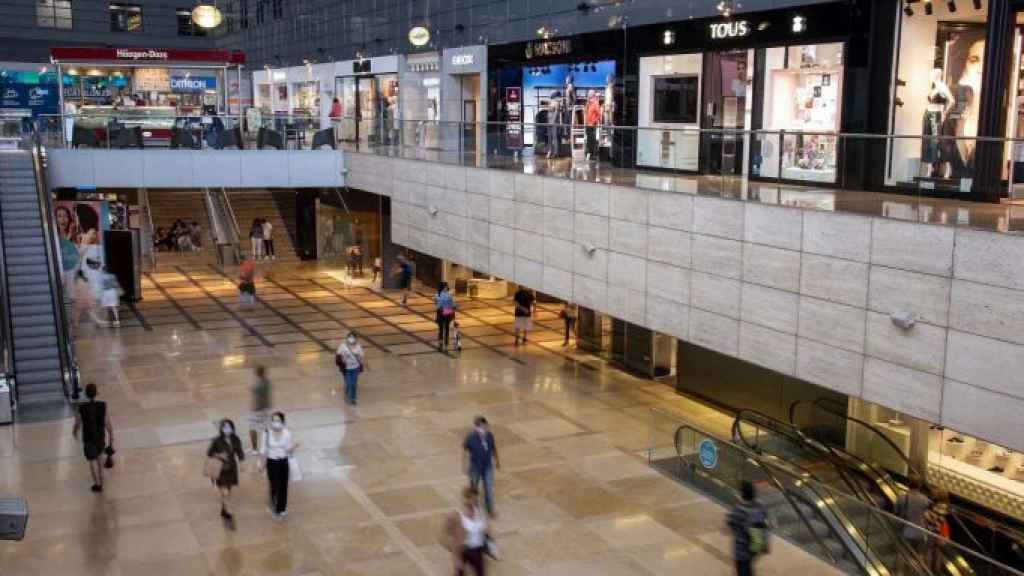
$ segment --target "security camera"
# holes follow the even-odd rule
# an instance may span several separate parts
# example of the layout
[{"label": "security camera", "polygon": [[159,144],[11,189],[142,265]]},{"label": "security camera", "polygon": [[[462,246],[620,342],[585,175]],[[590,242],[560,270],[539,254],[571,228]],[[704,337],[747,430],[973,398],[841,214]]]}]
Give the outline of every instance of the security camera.
[{"label": "security camera", "polygon": [[909,330],[917,323],[911,312],[902,310],[891,313],[890,318],[892,323],[903,330]]},{"label": "security camera", "polygon": [[596,252],[597,248],[595,245],[589,243],[580,244],[582,248],[588,255],[592,255]]},{"label": "security camera", "polygon": [[427,209],[432,216],[436,216],[439,210],[436,206],[431,206]]}]

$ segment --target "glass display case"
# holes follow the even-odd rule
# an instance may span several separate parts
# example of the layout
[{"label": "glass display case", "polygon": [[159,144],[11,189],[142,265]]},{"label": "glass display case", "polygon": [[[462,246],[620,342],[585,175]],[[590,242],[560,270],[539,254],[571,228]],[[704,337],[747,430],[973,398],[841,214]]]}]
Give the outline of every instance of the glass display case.
[{"label": "glass display case", "polygon": [[141,127],[144,142],[156,144],[170,141],[172,129],[175,125],[176,115],[176,108],[169,106],[147,106],[125,107],[101,106],[84,106],[79,108],[75,126],[95,131],[98,141],[102,143],[107,141],[107,131],[112,123],[128,129]]}]

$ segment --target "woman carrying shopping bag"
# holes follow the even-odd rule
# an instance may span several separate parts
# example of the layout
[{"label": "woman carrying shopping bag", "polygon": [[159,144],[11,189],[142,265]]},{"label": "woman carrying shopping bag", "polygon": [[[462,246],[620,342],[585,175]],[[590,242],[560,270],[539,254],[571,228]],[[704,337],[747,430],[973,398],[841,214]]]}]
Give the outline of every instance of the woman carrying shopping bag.
[{"label": "woman carrying shopping bag", "polygon": [[298,469],[298,464],[293,455],[298,446],[292,439],[291,432],[285,427],[285,415],[280,411],[272,413],[270,427],[266,434],[262,449],[270,488],[270,510],[276,519],[284,519],[287,515],[288,486],[289,480],[297,481],[302,479]]}]

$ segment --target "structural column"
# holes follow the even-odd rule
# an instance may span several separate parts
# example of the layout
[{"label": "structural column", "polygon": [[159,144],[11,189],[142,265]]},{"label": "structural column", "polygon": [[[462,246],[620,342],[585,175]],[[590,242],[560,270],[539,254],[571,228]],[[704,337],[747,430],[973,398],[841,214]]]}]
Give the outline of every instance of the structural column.
[{"label": "structural column", "polygon": [[[977,137],[1006,138],[1006,107],[1010,104],[1009,85],[1012,70],[1010,61],[1013,51],[1013,30],[1015,15],[1010,0],[988,0],[988,14],[981,96]],[[972,194],[977,201],[998,202],[1003,189],[1001,182],[1005,145],[997,142],[977,142],[975,157],[975,180]]]}]

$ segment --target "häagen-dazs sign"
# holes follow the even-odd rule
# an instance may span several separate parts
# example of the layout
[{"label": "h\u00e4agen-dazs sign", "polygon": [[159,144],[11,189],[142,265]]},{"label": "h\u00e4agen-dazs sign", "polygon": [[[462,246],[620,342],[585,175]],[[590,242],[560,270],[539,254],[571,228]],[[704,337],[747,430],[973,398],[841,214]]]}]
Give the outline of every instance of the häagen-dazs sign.
[{"label": "h\u00e4agen-dazs sign", "polygon": [[137,60],[168,60],[168,52],[163,50],[124,48],[117,48],[115,54],[118,59]]},{"label": "h\u00e4agen-dazs sign", "polygon": [[569,55],[572,51],[572,45],[571,40],[567,39],[561,40],[552,40],[536,41],[530,42],[526,45],[525,54],[526,60],[537,57],[556,56]]}]

